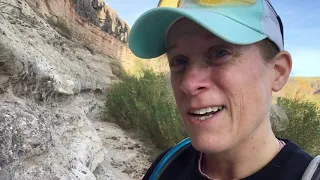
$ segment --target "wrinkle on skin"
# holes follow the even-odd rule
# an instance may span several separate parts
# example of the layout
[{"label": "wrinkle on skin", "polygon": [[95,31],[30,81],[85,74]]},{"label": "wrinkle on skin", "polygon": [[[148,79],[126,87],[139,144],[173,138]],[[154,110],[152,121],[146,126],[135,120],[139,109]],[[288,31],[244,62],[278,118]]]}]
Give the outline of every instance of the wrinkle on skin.
[{"label": "wrinkle on skin", "polygon": [[[177,56],[183,55],[183,60],[181,66],[179,61],[179,64],[170,68],[176,68],[171,73],[171,82],[180,115],[187,132],[190,137],[193,146],[198,150],[204,153],[204,172],[214,178],[224,179],[225,178],[243,178],[255,172],[261,168],[274,157],[279,150],[279,145],[272,131],[269,119],[269,108],[272,96],[272,81],[274,77],[274,72],[269,65],[265,64],[257,45],[234,45],[224,41],[217,37],[212,37],[213,35],[198,25],[186,19],[178,21],[169,32],[167,38],[168,46],[170,50],[168,54],[169,65],[176,60]],[[225,107],[214,120],[208,120],[205,126],[200,124],[193,124],[189,112],[191,107],[206,107],[212,105],[222,105]],[[215,65],[212,59],[206,59],[210,48],[221,44],[230,50],[230,54],[223,56],[221,64]]]}]

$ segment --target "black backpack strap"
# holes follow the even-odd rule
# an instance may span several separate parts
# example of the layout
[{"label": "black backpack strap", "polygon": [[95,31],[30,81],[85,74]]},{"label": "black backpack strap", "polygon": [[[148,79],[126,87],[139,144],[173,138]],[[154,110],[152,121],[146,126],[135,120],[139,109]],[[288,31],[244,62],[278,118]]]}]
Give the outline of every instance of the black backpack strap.
[{"label": "black backpack strap", "polygon": [[320,155],[319,155],[315,157],[310,163],[305,171],[301,180],[320,180]]},{"label": "black backpack strap", "polygon": [[180,142],[175,146],[169,150],[166,154],[160,161],[152,173],[150,177],[150,180],[157,180],[159,179],[161,175],[171,162],[179,156],[182,152],[189,147],[191,143],[189,138],[186,138]]}]

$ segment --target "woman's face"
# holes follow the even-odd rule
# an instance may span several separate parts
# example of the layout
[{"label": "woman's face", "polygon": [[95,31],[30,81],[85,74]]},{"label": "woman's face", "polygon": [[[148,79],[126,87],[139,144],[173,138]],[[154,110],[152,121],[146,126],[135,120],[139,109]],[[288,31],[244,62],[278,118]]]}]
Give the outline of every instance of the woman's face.
[{"label": "woman's face", "polygon": [[170,30],[167,37],[168,53],[167,53],[171,71],[171,82],[179,112],[194,147],[200,151],[207,153],[213,153],[222,152],[232,148],[247,140],[256,136],[260,131],[264,131],[269,124],[269,105],[271,100],[272,90],[271,86],[273,75],[272,68],[262,58],[259,48],[256,44],[243,46],[234,45],[220,39],[191,21],[186,19],[181,19]]}]

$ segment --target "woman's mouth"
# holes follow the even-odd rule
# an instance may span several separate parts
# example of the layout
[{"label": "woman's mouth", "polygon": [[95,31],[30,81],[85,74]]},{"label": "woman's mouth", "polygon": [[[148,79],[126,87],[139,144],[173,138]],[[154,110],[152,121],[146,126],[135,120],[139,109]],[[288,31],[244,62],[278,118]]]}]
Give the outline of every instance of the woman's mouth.
[{"label": "woman's mouth", "polygon": [[215,114],[220,111],[224,109],[224,106],[215,106],[211,107],[198,109],[193,110],[189,112],[189,115],[193,116],[194,121],[195,120],[204,121],[210,118]]}]

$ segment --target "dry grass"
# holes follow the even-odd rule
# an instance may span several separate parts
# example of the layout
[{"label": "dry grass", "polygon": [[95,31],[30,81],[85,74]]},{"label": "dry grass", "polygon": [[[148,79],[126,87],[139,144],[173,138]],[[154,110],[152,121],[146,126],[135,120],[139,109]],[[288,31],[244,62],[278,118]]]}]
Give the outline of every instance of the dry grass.
[{"label": "dry grass", "polygon": [[292,77],[286,85],[282,90],[274,94],[274,97],[287,97],[293,99],[298,99],[310,101],[316,103],[320,108],[320,95],[314,95],[314,91],[319,90],[320,84],[320,77]]},{"label": "dry grass", "polygon": [[[281,91],[274,94],[273,104],[274,103],[276,103],[276,98],[279,97],[285,97],[293,99],[299,99],[305,101],[309,101],[316,104],[319,108],[320,110],[320,94],[314,94],[315,91],[320,89],[320,77],[292,77],[287,84]],[[314,152],[320,152],[320,148],[316,147],[314,148],[317,148],[312,151]]]}]

